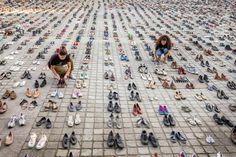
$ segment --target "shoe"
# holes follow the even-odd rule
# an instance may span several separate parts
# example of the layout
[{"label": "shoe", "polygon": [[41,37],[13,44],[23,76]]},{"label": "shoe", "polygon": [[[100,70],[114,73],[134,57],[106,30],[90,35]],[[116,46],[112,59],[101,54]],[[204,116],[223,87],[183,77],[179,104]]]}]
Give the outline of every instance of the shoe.
[{"label": "shoe", "polygon": [[203,79],[202,75],[199,75],[198,80],[200,83],[204,83],[204,79]]},{"label": "shoe", "polygon": [[157,141],[152,132],[150,132],[149,135],[148,139],[154,148],[156,148],[158,146]]},{"label": "shoe", "polygon": [[224,99],[228,100],[230,98],[223,92],[225,91],[221,90],[221,95]]},{"label": "shoe", "polygon": [[26,116],[22,113],[21,113],[18,119],[18,121],[20,126],[24,126],[26,122],[25,117]]},{"label": "shoe", "polygon": [[217,96],[219,99],[223,99],[223,97],[220,90],[217,91]]},{"label": "shoe", "polygon": [[214,121],[219,125],[223,125],[225,123],[220,119],[222,118],[218,117],[218,114],[214,114],[213,117]]},{"label": "shoe", "polygon": [[42,117],[37,123],[36,121],[36,126],[40,126],[45,123],[46,123],[46,117]]},{"label": "shoe", "polygon": [[75,119],[74,123],[75,125],[79,125],[81,123],[81,119],[79,114],[78,112],[75,116]]},{"label": "shoe", "polygon": [[37,134],[35,133],[31,133],[29,143],[28,141],[28,146],[29,148],[33,148],[35,146],[37,138]]},{"label": "shoe", "polygon": [[68,118],[67,126],[68,125],[70,127],[72,127],[74,124],[74,120],[72,115],[71,114]]},{"label": "shoe", "polygon": [[2,97],[4,99],[6,99],[10,97],[10,93],[12,93],[8,90],[6,90]]},{"label": "shoe", "polygon": [[6,136],[5,143],[5,145],[8,146],[12,144],[14,140],[14,136],[12,132],[8,132],[10,133]]},{"label": "shoe", "polygon": [[203,78],[204,81],[208,83],[209,81],[208,76],[206,75],[204,75]]},{"label": "shoe", "polygon": [[9,96],[11,100],[17,99],[15,98],[17,97],[15,91],[11,91],[10,94],[10,96]]},{"label": "shoe", "polygon": [[121,108],[119,104],[116,102],[115,101],[114,109],[115,113],[120,113],[121,112]]},{"label": "shoe", "polygon": [[74,106],[72,102],[70,102],[70,104],[68,106],[68,110],[71,112],[76,112],[76,107]]},{"label": "shoe", "polygon": [[134,116],[137,116],[138,114],[137,104],[134,104],[133,107],[133,111],[132,112]]},{"label": "shoe", "polygon": [[113,97],[115,100],[119,100],[119,94],[117,92],[113,92]]},{"label": "shoe", "polygon": [[141,99],[138,92],[136,92],[135,99],[139,102],[141,102]]},{"label": "shoe", "polygon": [[113,133],[111,130],[110,133],[109,132],[107,143],[108,147],[113,147],[115,142]]},{"label": "shoe", "polygon": [[182,152],[179,152],[178,157],[187,157],[186,153],[184,151],[180,151]]},{"label": "shoe", "polygon": [[127,89],[130,91],[132,87],[131,84],[132,83],[129,83]]},{"label": "shoe", "polygon": [[177,139],[175,135],[176,134],[175,131],[172,131],[170,135],[170,138],[171,142],[176,143],[177,141]]},{"label": "shoe", "polygon": [[186,138],[179,132],[178,131],[175,135],[177,140],[184,144],[186,144]]},{"label": "shoe", "polygon": [[144,129],[141,134],[141,138],[140,139],[142,144],[144,145],[148,145],[148,139],[149,141],[147,133]]},{"label": "shoe", "polygon": [[108,97],[108,99],[112,100],[113,98],[113,93],[114,92],[110,91]]},{"label": "shoe", "polygon": [[124,144],[120,135],[119,134],[118,132],[115,137],[115,142],[114,140],[115,144],[115,148],[123,149],[124,148]]},{"label": "shoe", "polygon": [[131,101],[134,101],[135,99],[134,91],[131,91],[130,96],[129,96]]},{"label": "shoe", "polygon": [[31,98],[33,94],[32,93],[28,87],[27,90],[25,94],[28,98]]},{"label": "shoe", "polygon": [[170,88],[174,90],[176,90],[176,87],[173,81],[172,81],[170,85]]},{"label": "shoe", "polygon": [[38,98],[40,95],[40,93],[38,88],[36,88],[33,95],[34,98]]},{"label": "shoe", "polygon": [[236,144],[236,126],[234,126],[231,132],[231,133],[230,137],[232,142],[235,144]]},{"label": "shoe", "polygon": [[63,137],[62,144],[62,145],[64,149],[68,149],[69,148],[70,140],[67,134],[65,133]]},{"label": "shoe", "polygon": [[35,88],[39,88],[39,83],[36,79],[34,86]]},{"label": "shoe", "polygon": [[176,122],[175,124],[175,121],[171,115],[169,115],[168,118],[169,124],[170,122],[170,126],[175,126]]},{"label": "shoe", "polygon": [[224,116],[222,116],[221,119],[225,125],[228,125],[230,127],[234,127],[233,123],[228,119]]},{"label": "shoe", "polygon": [[14,115],[10,118],[10,121],[8,123],[8,128],[12,128],[15,127],[16,122],[18,118],[16,117],[18,116]]},{"label": "shoe", "polygon": [[122,128],[121,121],[118,115],[117,115],[114,121],[114,127],[115,125],[117,129],[121,129]]},{"label": "shoe", "polygon": [[49,118],[46,120],[46,129],[48,129],[52,128],[52,124]]},{"label": "shoe", "polygon": [[170,122],[167,115],[165,115],[163,119],[163,122],[165,126],[169,127],[170,126]]},{"label": "shoe", "polygon": [[74,131],[71,133],[70,140],[71,144],[74,145],[78,142],[77,138]]},{"label": "shoe", "polygon": [[114,109],[112,101],[109,101],[107,108],[107,109],[109,112],[113,112]]},{"label": "shoe", "polygon": [[215,142],[215,141],[212,136],[208,135],[206,138],[206,142],[210,144],[214,144]]},{"label": "shoe", "polygon": [[47,83],[46,79],[43,79],[42,84],[41,82],[40,86],[42,89]]},{"label": "shoe", "polygon": [[69,157],[74,157],[73,153],[71,151],[69,154]]}]

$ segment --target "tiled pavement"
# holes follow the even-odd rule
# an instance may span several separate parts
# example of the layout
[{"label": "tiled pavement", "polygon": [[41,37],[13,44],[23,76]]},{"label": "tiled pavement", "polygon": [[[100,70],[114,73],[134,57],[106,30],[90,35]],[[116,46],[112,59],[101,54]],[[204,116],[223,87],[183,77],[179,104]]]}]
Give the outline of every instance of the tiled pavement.
[{"label": "tiled pavement", "polygon": [[[8,80],[1,80],[4,86],[0,86],[0,96],[4,93],[6,89],[12,89],[15,80],[18,81],[25,70],[33,66],[32,62],[38,53],[52,41],[55,41],[55,45],[51,46],[45,60],[40,59],[41,64],[37,66],[37,71],[31,71],[33,78],[26,81],[25,87],[19,87],[15,89],[17,96],[16,100],[7,100],[8,111],[0,116],[0,138],[4,139],[9,131],[7,124],[12,114],[26,113],[27,125],[20,128],[18,125],[11,130],[15,135],[13,144],[9,147],[3,146],[0,149],[0,157],[22,157],[27,153],[39,157],[50,157],[59,156],[66,157],[70,151],[76,156],[149,156],[156,152],[161,156],[166,157],[177,156],[180,151],[184,150],[188,156],[195,152],[199,157],[208,156],[216,156],[216,153],[220,151],[227,157],[236,157],[236,147],[229,139],[231,128],[217,125],[212,118],[213,114],[204,110],[205,102],[199,102],[194,98],[195,94],[201,92],[209,98],[206,102],[213,104],[217,104],[221,110],[221,114],[235,122],[236,118],[235,114],[228,109],[229,103],[236,103],[235,92],[228,89],[226,83],[214,80],[214,76],[209,74],[210,83],[216,84],[218,88],[223,89],[230,98],[229,100],[219,100],[216,95],[216,92],[211,92],[207,90],[207,85],[201,84],[197,81],[197,76],[189,74],[187,76],[197,89],[190,90],[184,88],[185,84],[181,84],[176,83],[177,88],[188,99],[181,101],[176,101],[174,98],[175,91],[168,89],[163,89],[161,83],[153,72],[155,65],[151,62],[142,40],[136,36],[134,31],[131,26],[135,27],[144,35],[145,41],[154,48],[154,44],[146,32],[142,31],[137,25],[142,25],[149,32],[149,28],[139,16],[133,6],[126,4],[123,10],[115,4],[112,9],[107,8],[107,19],[103,18],[105,7],[103,1],[100,9],[98,9],[95,30],[95,34],[92,48],[88,74],[89,78],[86,82],[88,86],[84,89],[82,89],[83,97],[79,99],[82,101],[83,109],[79,111],[82,121],[80,125],[69,128],[67,125],[67,119],[69,115],[76,115],[67,111],[67,106],[70,102],[77,103],[78,99],[72,99],[71,94],[75,87],[75,81],[71,80],[67,82],[68,86],[63,89],[58,89],[64,93],[64,99],[53,98],[59,105],[59,112],[43,112],[43,105],[49,101],[51,92],[57,89],[56,82],[51,73],[48,69],[46,70],[47,61],[55,49],[60,46],[69,33],[69,32],[74,31],[69,45],[73,43],[79,31],[85,26],[85,31],[79,43],[78,49],[73,50],[68,46],[68,51],[75,54],[74,62],[75,64],[74,75],[78,77],[80,72],[79,67],[82,65],[86,44],[89,40],[90,27],[93,26],[93,15],[99,3],[95,1],[95,5],[91,5],[93,1],[86,1],[84,6],[90,4],[86,11],[80,10],[77,15],[69,25],[65,34],[61,39],[55,39],[56,35],[63,29],[77,8],[70,12],[58,27],[51,29],[53,25],[57,20],[53,23],[49,23],[48,27],[40,36],[32,37],[31,33],[27,33],[0,56],[1,59],[7,56],[19,46],[20,42],[30,38],[30,42],[19,51],[19,54],[14,56],[16,60],[23,60],[25,63],[18,72],[13,72],[12,79]],[[103,78],[103,74],[107,69],[112,69],[116,77],[117,91],[120,97],[119,102],[122,108],[121,118],[123,127],[122,129],[111,129],[116,133],[120,133],[124,141],[125,147],[123,150],[115,150],[107,146],[106,142],[108,134],[111,130],[106,124],[110,114],[107,110],[108,98],[108,92],[107,87],[111,82]],[[26,86],[33,89],[34,81],[43,70],[47,75],[47,86],[40,90],[42,95],[36,101],[40,104],[32,111],[22,110],[19,105],[24,96]],[[129,82],[135,82],[138,87],[138,91],[142,98],[141,106],[143,113],[143,117],[147,118],[151,123],[151,129],[137,128],[135,125],[137,118],[132,115],[132,111],[134,102],[129,100],[129,93],[127,86]],[[123,48],[130,60],[129,62],[134,80],[124,80],[124,62],[120,61],[117,48],[117,44],[112,36],[112,25],[111,12],[115,15],[118,35]],[[178,43],[173,37],[173,41],[179,50],[173,50],[173,56],[179,65],[183,65],[186,63],[192,63],[202,74],[206,74],[206,68],[201,67],[200,64],[194,61],[195,55],[190,55],[190,52],[185,50],[183,43]],[[41,150],[29,149],[27,145],[30,132],[35,132],[39,135],[45,133],[48,138],[47,146]],[[145,88],[146,81],[142,80],[138,71],[138,67],[140,63],[145,63],[155,81],[157,81],[158,88],[154,90]],[[162,121],[163,117],[156,112],[159,104],[167,104],[171,113],[176,121],[176,126],[171,128],[165,127]],[[114,63],[114,67],[108,67],[104,65],[105,51],[105,40],[103,40],[104,22],[108,21],[109,33],[109,39],[112,58]],[[147,132],[153,132],[159,143],[159,147],[154,149],[151,145],[146,146],[142,145],[140,141],[140,135],[143,129],[147,130]],[[68,150],[62,148],[61,143],[64,133],[70,134],[73,130],[78,135],[79,143],[73,147],[72,144]],[[161,23],[156,17],[166,18],[168,22],[173,23],[173,20],[168,17],[169,12],[163,12],[163,17],[157,14],[153,14],[144,5],[146,12],[152,17],[150,20],[138,6],[138,12],[143,15],[153,28],[156,26],[153,22]],[[212,61],[212,57],[204,57],[217,67],[220,71],[225,73],[230,80],[235,80],[235,74],[231,74],[227,72],[227,68],[234,68],[233,61],[227,61],[222,57],[218,55],[215,56],[224,61],[227,67],[220,67]],[[50,28],[52,33],[48,39],[31,55],[26,53],[28,49],[33,46],[35,42],[46,31]],[[170,142],[169,137],[172,130],[179,131],[185,134],[187,140],[187,144],[174,143]],[[128,41],[127,32],[132,33],[143,60],[140,62],[135,61],[135,57],[129,39]],[[43,116],[49,117],[53,124],[53,128],[49,129],[42,127],[38,127],[34,124]],[[185,121],[187,117],[196,115],[203,122],[203,126],[192,126]],[[168,73],[167,78],[171,79],[171,76],[178,76],[177,72],[170,68],[170,62],[166,65],[161,65]],[[85,16],[79,21],[76,21],[81,14],[87,15],[88,10],[93,6],[93,9],[88,18],[88,22],[83,26],[82,22]],[[0,73],[6,71],[14,64],[15,60],[9,60],[5,66],[0,66]],[[206,143],[205,139],[207,135],[211,135],[215,139],[215,143],[210,145]],[[181,105],[188,105],[193,111],[189,113],[184,113],[181,109]],[[185,37],[180,37],[185,43],[189,44],[187,39],[191,36],[182,31]],[[181,53],[186,57],[187,62],[181,61],[177,53]],[[41,26],[50,20],[33,13],[28,16],[39,17],[46,20]],[[159,30],[161,33],[166,31],[173,32],[163,25],[163,29]],[[73,31],[73,26],[78,22],[80,24],[78,29]],[[193,30],[205,35],[203,31],[197,27]],[[159,100],[149,101],[149,96],[158,98]],[[123,16],[123,22],[119,20],[118,11]],[[126,17],[126,13],[132,19],[130,24]],[[0,43],[10,41],[13,37],[9,37]],[[191,45],[194,52],[201,53],[201,52]],[[63,12],[52,13],[59,16],[63,15]],[[123,24],[127,28],[126,32],[123,28]],[[182,30],[173,26],[174,30]],[[71,2],[67,2],[71,8]],[[77,7],[81,6],[80,2]],[[131,7],[131,11],[127,10]]]}]

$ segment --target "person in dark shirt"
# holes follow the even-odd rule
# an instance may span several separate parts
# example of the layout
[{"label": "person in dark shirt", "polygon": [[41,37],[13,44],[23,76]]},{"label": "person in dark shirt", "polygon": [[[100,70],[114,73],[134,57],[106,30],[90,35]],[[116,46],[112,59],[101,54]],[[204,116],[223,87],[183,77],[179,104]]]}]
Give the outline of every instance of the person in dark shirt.
[{"label": "person in dark shirt", "polygon": [[170,48],[171,50],[171,42],[170,38],[166,35],[163,35],[159,37],[156,42],[155,53],[152,55],[154,55],[153,57],[153,61],[161,61],[165,63],[167,63],[167,57],[171,55]]},{"label": "person in dark shirt", "polygon": [[74,79],[71,73],[73,69],[73,62],[70,57],[68,53],[67,52],[66,48],[63,46],[62,46],[58,54],[53,54],[50,59],[48,63],[48,66],[51,70],[55,76],[56,79],[59,80],[61,79],[66,80],[69,78],[70,78]]}]

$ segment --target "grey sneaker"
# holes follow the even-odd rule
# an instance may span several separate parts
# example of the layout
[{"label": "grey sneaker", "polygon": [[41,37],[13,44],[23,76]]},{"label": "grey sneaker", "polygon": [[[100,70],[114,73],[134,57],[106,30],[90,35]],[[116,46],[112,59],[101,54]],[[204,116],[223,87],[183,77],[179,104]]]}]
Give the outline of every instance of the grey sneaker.
[{"label": "grey sneaker", "polygon": [[118,115],[117,115],[114,122],[114,126],[118,127],[117,128],[117,129],[121,129],[122,128],[121,121]]},{"label": "grey sneaker", "polygon": [[76,80],[76,77],[72,74],[70,74],[69,77],[69,79]]}]

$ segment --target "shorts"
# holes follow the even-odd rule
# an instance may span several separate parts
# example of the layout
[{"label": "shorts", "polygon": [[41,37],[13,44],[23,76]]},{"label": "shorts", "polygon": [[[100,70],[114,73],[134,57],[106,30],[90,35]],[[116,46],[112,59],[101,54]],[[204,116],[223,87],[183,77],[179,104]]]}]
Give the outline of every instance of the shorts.
[{"label": "shorts", "polygon": [[160,49],[157,50],[156,53],[157,56],[160,57],[164,54],[165,56],[167,54],[169,50],[166,48],[165,47],[163,51]]},{"label": "shorts", "polygon": [[57,65],[55,66],[55,70],[61,77],[65,77],[64,76],[66,73],[68,69],[68,66],[66,65],[59,65],[61,66]]}]

